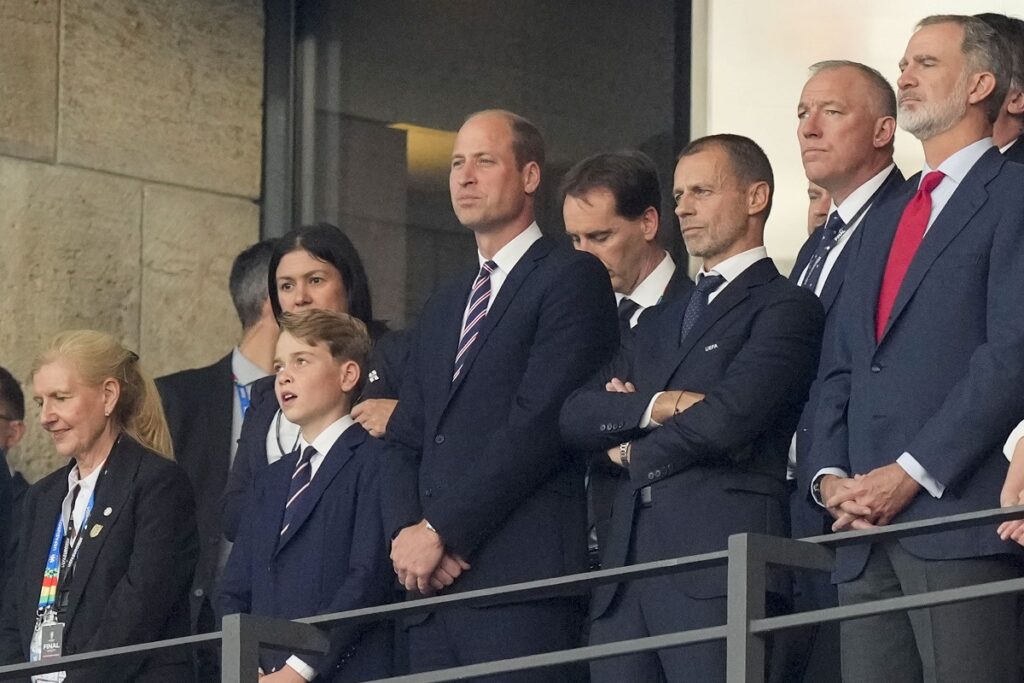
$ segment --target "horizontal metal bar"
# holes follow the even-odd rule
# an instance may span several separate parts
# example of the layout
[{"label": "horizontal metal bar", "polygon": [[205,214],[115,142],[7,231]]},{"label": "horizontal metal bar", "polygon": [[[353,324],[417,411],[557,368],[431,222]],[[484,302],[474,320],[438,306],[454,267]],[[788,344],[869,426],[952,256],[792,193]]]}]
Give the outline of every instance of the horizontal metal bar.
[{"label": "horizontal metal bar", "polygon": [[96,664],[101,660],[106,663],[110,660],[125,662],[146,658],[156,653],[172,652],[180,650],[189,651],[205,646],[214,647],[220,644],[221,632],[214,632],[126,646],[66,656],[45,662],[34,662],[0,666],[0,680],[10,680],[53,671],[72,670]]},{"label": "horizontal metal bar", "polygon": [[1024,578],[1012,579],[915,594],[844,606],[808,611],[790,615],[751,620],[748,628],[752,634],[766,633],[808,625],[867,617],[883,614],[938,606],[997,596],[1024,592]]},{"label": "horizontal metal bar", "polygon": [[712,553],[676,558],[557,577],[414,600],[387,605],[316,616],[295,620],[300,622],[325,627],[344,621],[357,623],[380,620],[384,617],[391,618],[433,611],[440,607],[453,604],[468,606],[492,603],[497,599],[505,601],[511,598],[522,599],[536,599],[583,594],[585,590],[593,586],[654,577],[715,566],[725,565],[727,558],[727,551],[718,551]]},{"label": "horizontal metal bar", "polygon": [[434,671],[376,680],[368,683],[434,683],[463,680],[483,676],[578,663],[624,655],[695,644],[725,639],[726,626],[712,627],[611,643],[494,661]]},{"label": "horizontal metal bar", "polygon": [[1000,523],[1004,521],[1024,518],[1024,506],[997,508],[941,517],[882,526],[871,529],[847,531],[797,539],[807,542],[818,543],[832,548],[884,541],[920,535]]}]

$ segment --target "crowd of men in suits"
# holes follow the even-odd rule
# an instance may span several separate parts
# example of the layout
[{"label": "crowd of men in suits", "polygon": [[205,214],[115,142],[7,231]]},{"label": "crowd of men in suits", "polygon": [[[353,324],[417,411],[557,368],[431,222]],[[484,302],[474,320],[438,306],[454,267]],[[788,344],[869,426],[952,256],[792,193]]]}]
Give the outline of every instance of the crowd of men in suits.
[{"label": "crowd of men in suits", "polygon": [[[662,192],[654,163],[639,151],[608,152],[581,160],[562,180],[563,216],[573,250],[543,235],[533,216],[544,160],[544,143],[534,124],[508,111],[490,110],[470,115],[456,137],[449,178],[454,215],[475,236],[480,262],[434,292],[404,346],[401,377],[369,361],[363,374],[401,386],[352,411],[369,436],[383,438],[379,525],[397,583],[410,596],[453,593],[575,573],[591,566],[611,567],[721,550],[732,533],[751,532],[802,537],[1018,504],[1023,488],[1006,472],[1017,441],[1006,442],[1024,416],[1024,165],[1024,29],[1021,20],[990,14],[926,17],[908,39],[895,92],[882,74],[860,63],[838,60],[815,63],[797,101],[797,138],[812,193],[808,237],[788,278],[779,273],[763,245],[775,187],[771,164],[755,140],[721,133],[692,141],[678,154],[671,193],[686,250],[701,268],[693,281],[657,242]],[[271,376],[282,305],[272,284],[279,257],[272,243],[260,243],[236,258],[230,284],[244,331],[239,345],[216,364],[158,380],[176,451],[196,490],[202,551],[193,586],[193,629],[214,629],[217,587],[242,513],[222,498],[236,469],[260,468],[285,455]],[[726,622],[725,569],[709,568],[597,588],[586,607],[575,597],[514,598],[420,614],[399,625],[400,665],[422,671],[577,647],[585,630],[592,645],[718,625]],[[1018,601],[1004,596],[911,612],[893,612],[775,638],[768,666],[772,681],[1020,681]],[[1024,576],[1017,527],[956,530],[837,549],[834,574],[770,574],[767,590],[772,615]],[[538,669],[495,681],[723,681],[725,643],[708,643],[593,661],[588,670]],[[908,180],[892,160],[897,124],[921,141],[926,164]],[[245,420],[259,449],[234,458]],[[234,493],[253,504],[252,475],[242,475]],[[280,571],[298,572],[293,554]]]}]

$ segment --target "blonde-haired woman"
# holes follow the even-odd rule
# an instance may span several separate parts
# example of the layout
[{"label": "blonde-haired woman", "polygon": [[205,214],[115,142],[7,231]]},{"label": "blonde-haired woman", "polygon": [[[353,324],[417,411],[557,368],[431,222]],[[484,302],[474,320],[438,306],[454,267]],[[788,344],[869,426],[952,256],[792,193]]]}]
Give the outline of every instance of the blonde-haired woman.
[{"label": "blonde-haired woman", "polygon": [[[0,661],[9,664],[189,635],[188,591],[197,558],[198,542],[193,496],[186,474],[173,460],[168,429],[153,382],[140,370],[138,357],[106,333],[82,330],[59,334],[38,357],[32,372],[33,395],[40,410],[40,424],[50,435],[57,453],[70,459],[65,466],[33,485],[25,495],[17,536],[17,563],[7,586],[0,625]],[[193,674],[186,654],[164,654],[143,660],[42,675],[36,681],[188,681]]]}]

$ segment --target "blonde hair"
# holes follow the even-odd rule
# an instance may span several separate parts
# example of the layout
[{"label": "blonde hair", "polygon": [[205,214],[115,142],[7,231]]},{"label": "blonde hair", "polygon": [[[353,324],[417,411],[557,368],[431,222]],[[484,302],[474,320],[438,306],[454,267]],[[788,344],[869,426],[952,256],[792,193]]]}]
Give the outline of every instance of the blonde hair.
[{"label": "blonde hair", "polygon": [[154,381],[140,367],[138,355],[127,349],[112,336],[106,333],[93,330],[74,330],[57,334],[36,358],[32,370],[33,375],[44,365],[62,359],[70,361],[77,371],[82,382],[90,386],[99,386],[111,378],[119,384],[120,394],[111,416],[116,427],[147,448],[173,461],[173,449],[168,426]]}]

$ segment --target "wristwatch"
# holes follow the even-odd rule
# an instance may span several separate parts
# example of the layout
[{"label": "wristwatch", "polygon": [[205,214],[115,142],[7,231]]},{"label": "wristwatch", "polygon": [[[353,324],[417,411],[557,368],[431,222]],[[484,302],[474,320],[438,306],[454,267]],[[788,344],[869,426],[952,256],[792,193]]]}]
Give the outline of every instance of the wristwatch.
[{"label": "wristwatch", "polygon": [[623,468],[628,469],[630,464],[630,442],[625,442],[620,444],[619,448],[620,458],[620,463]]}]

